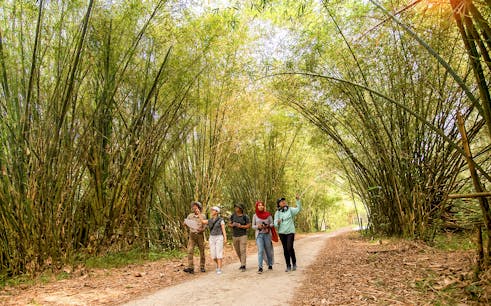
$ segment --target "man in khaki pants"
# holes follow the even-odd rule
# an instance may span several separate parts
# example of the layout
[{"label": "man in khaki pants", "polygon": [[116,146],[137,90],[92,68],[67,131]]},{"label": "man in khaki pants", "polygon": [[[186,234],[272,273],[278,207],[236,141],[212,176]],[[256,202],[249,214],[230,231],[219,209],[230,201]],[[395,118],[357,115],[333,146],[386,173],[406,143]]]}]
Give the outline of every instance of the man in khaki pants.
[{"label": "man in khaki pants", "polygon": [[244,213],[244,205],[241,203],[237,203],[234,207],[235,212],[231,216],[229,225],[232,229],[233,239],[233,245],[237,255],[240,259],[241,265],[239,269],[243,272],[246,270],[246,264],[247,236],[247,231],[251,225],[249,217]]},{"label": "man in khaki pants", "polygon": [[195,201],[191,203],[191,207],[192,213],[190,213],[184,221],[184,224],[189,227],[189,235],[187,251],[188,263],[188,267],[184,269],[184,273],[185,272],[192,274],[194,273],[194,262],[193,258],[195,245],[197,245],[199,250],[200,256],[200,271],[205,273],[205,252],[204,233],[205,225],[200,221],[206,218],[205,214],[201,214],[202,209],[202,205],[199,201]]}]

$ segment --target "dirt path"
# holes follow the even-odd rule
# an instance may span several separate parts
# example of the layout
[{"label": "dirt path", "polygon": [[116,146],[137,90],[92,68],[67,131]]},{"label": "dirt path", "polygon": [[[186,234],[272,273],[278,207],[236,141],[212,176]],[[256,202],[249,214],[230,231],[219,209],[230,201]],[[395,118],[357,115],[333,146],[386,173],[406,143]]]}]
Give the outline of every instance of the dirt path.
[{"label": "dirt path", "polygon": [[186,265],[186,258],[164,259],[109,269],[93,269],[78,268],[70,273],[70,278],[57,280],[54,275],[52,280],[6,287],[0,290],[0,305],[66,306],[64,305],[190,305],[194,304],[205,305],[322,305],[491,305],[491,271],[482,275],[480,281],[476,283],[472,268],[476,258],[474,250],[445,251],[427,245],[421,242],[396,239],[369,240],[354,232],[342,234],[348,230],[327,234],[299,234],[295,242],[299,268],[296,272],[285,273],[280,242],[276,244],[275,253],[276,263],[273,271],[265,271],[262,275],[257,274],[256,247],[253,241],[248,242],[248,271],[241,273],[238,269],[238,262],[231,245],[227,243],[224,260],[226,264],[224,274],[217,276],[207,254],[207,273],[186,274],[182,270]]},{"label": "dirt path", "polygon": [[266,271],[262,274],[257,274],[257,254],[252,254],[247,257],[247,263],[248,271],[240,272],[237,264],[231,264],[224,266],[223,275],[217,275],[213,272],[209,272],[201,277],[158,291],[151,295],[130,302],[125,305],[233,305],[259,305],[265,303],[269,305],[287,305],[293,298],[293,293],[302,283],[305,276],[304,272],[306,267],[313,263],[328,238],[351,230],[343,229],[329,234],[318,234],[306,237],[295,242],[298,270],[293,272],[284,272],[285,266],[281,246],[275,247],[275,263],[272,271]]}]

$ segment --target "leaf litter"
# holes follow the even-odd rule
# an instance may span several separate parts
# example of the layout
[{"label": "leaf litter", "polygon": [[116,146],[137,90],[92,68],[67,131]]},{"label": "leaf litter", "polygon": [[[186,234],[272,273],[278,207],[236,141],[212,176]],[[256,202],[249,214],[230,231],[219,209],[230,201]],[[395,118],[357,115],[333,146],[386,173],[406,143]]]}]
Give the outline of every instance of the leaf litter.
[{"label": "leaf litter", "polygon": [[472,269],[476,262],[475,251],[444,251],[433,248],[421,242],[402,240],[380,240],[375,242],[361,237],[359,233],[352,232],[327,240],[326,245],[314,264],[306,269],[306,278],[296,295],[293,305],[447,305],[490,305],[491,287],[489,273],[483,273],[480,280],[474,281],[474,274]]},{"label": "leaf litter", "polygon": [[[441,251],[418,242],[402,240],[385,240],[373,241],[363,238],[357,233],[349,233],[328,239],[325,246],[314,263],[305,269],[305,279],[295,295],[292,305],[433,305],[437,304],[466,305],[489,305],[491,294],[491,270],[482,274],[480,280],[475,280],[472,269],[476,261],[475,251]],[[71,278],[58,280],[53,279],[46,283],[26,284],[7,287],[0,290],[0,305],[117,305],[166,287],[178,284],[199,277],[201,273],[190,275],[182,271],[186,266],[186,258],[181,259],[162,259],[157,261],[131,265],[120,268],[102,269],[79,267],[75,269],[65,269]],[[237,259],[231,245],[227,244],[225,248],[224,264],[237,263]],[[249,241],[247,253],[253,254],[258,251],[253,241]],[[214,267],[207,253],[207,271],[213,271]]]}]

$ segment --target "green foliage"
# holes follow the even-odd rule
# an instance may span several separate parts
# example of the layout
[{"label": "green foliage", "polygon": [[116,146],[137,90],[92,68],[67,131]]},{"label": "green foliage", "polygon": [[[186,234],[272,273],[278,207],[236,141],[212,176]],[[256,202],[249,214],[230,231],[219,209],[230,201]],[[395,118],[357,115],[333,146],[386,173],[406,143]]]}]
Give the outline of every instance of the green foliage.
[{"label": "green foliage", "polygon": [[[281,100],[304,114],[306,118],[324,133],[335,150],[356,198],[361,200],[367,210],[370,227],[374,232],[424,238],[431,236],[448,206],[441,196],[461,187],[460,174],[464,161],[463,156],[456,152],[456,144],[459,138],[457,125],[453,117],[456,110],[465,109],[460,87],[446,77],[446,73],[439,73],[439,64],[400,28],[384,23],[377,25],[359,22],[357,27],[351,26],[358,13],[348,9],[336,2],[324,2],[325,17],[312,26],[313,20],[302,20],[299,31],[303,31],[302,40],[296,47],[297,56],[307,60],[310,65],[286,66],[287,72],[276,78],[276,88]],[[437,48],[441,57],[451,64],[459,65],[463,54],[455,45],[447,45],[445,38],[455,34],[455,28],[444,27],[424,19],[426,33],[417,33],[424,36]],[[407,24],[417,20],[419,10],[404,15]],[[429,18],[439,18],[448,14],[448,10],[434,11]],[[482,126],[474,124],[468,128],[476,136]],[[332,48],[312,46],[312,42],[320,46],[328,46],[332,41],[336,41]],[[369,17],[378,13],[362,8]],[[468,111],[465,115],[471,120],[476,115]]]},{"label": "green foliage", "polygon": [[0,288],[2,288],[8,286],[17,286],[21,284],[30,285],[31,285],[35,284],[35,280],[31,277],[33,276],[25,275],[11,276],[3,274],[0,274]]},{"label": "green foliage", "polygon": [[[145,249],[132,249],[128,251],[112,252],[99,256],[88,256],[82,253],[75,256],[70,265],[77,266],[83,265],[87,268],[104,269],[117,268],[133,264],[142,264],[146,262],[157,261],[161,259],[180,259],[184,257],[185,253],[179,250],[169,250],[153,249],[149,250]],[[47,270],[37,275],[24,275],[12,277],[2,276],[0,278],[0,288],[7,286],[30,285],[37,283],[46,283],[57,279],[57,281],[70,278],[71,274],[64,271],[55,271]]]},{"label": "green foliage", "polygon": [[[120,10],[108,10],[79,2],[41,2],[32,7],[19,1],[8,3],[2,10],[3,17],[12,16],[11,20],[1,19],[3,32],[2,47],[0,56],[2,73],[2,120],[0,126],[0,168],[2,172],[0,194],[0,211],[3,228],[0,247],[0,269],[14,275],[39,270],[47,258],[58,264],[82,248],[93,255],[111,243],[114,249],[122,249],[128,244],[147,245],[148,213],[156,180],[166,160],[166,154],[176,148],[189,122],[185,114],[189,101],[185,99],[200,70],[179,65],[196,60],[196,55],[180,54],[179,61],[171,59],[171,40],[162,42],[149,31],[163,8],[163,1],[153,1],[126,6]],[[167,38],[172,38],[173,32],[169,29]]]},{"label": "green foliage", "polygon": [[168,259],[181,258],[186,254],[178,250],[163,251],[155,250],[136,249],[132,249],[131,251],[110,253],[101,256],[93,257],[92,256],[85,259],[84,262],[85,266],[89,268],[116,268],[124,266],[131,264],[139,264],[143,263],[147,261],[156,261],[160,259]]},{"label": "green foliage", "polygon": [[[251,215],[255,200],[263,200],[272,213],[276,208],[275,198],[286,196],[292,203],[296,193],[301,194],[304,210],[296,219],[300,231],[321,230],[324,223],[332,228],[343,226],[367,215],[373,232],[431,239],[442,224],[455,223],[471,228],[482,217],[476,204],[448,203],[443,196],[466,185],[468,176],[461,174],[463,159],[449,142],[458,143],[459,136],[453,117],[457,110],[464,111],[477,160],[484,170],[490,167],[487,138],[481,133],[483,122],[445,70],[402,27],[380,19],[386,18],[367,1],[258,1],[226,3],[200,3],[195,7],[181,1],[5,1],[0,12],[0,222],[0,274],[8,277],[41,271],[48,261],[60,266],[82,251],[90,266],[115,266],[161,256],[150,252],[157,246],[178,250],[187,240],[181,223],[192,200],[201,200],[206,208],[218,204],[227,215],[235,202],[245,202]],[[440,55],[460,76],[468,73],[463,47],[452,42],[457,33],[443,5],[434,10],[422,4],[398,15]],[[96,256],[108,250],[112,252],[102,259]],[[142,251],[118,253],[131,247]],[[464,78],[467,87],[476,85],[468,78]],[[297,73],[271,77],[272,73]],[[394,7],[405,2],[391,1]]]},{"label": "green foliage", "polygon": [[468,232],[463,232],[461,233],[440,233],[436,235],[432,243],[432,245],[436,248],[447,251],[466,250],[472,250],[476,248],[475,238],[475,234]]}]

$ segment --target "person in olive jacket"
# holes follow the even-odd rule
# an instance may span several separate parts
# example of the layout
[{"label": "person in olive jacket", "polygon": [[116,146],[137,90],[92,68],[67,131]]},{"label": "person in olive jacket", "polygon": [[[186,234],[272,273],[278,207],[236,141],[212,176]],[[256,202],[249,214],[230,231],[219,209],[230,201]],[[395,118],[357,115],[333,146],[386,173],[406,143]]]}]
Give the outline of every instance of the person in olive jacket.
[{"label": "person in olive jacket", "polygon": [[274,224],[278,231],[279,237],[281,241],[286,264],[286,268],[285,272],[295,271],[297,267],[294,246],[295,229],[294,218],[301,210],[301,205],[300,196],[296,194],[296,207],[290,207],[288,206],[285,198],[281,198],[277,200],[277,210],[274,216]]}]

